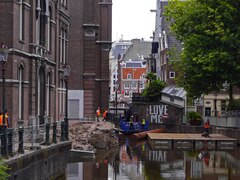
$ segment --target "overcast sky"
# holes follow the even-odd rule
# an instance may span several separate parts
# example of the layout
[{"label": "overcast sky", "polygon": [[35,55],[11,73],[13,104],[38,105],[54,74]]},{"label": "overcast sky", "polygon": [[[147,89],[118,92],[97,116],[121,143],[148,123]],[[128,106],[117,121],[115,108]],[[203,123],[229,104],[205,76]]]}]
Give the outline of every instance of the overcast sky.
[{"label": "overcast sky", "polygon": [[156,0],[112,0],[113,4],[112,9],[113,16],[112,23],[113,27],[112,28],[112,41],[114,41],[119,40],[123,35],[123,40],[130,40],[136,38],[143,38],[146,40],[150,40],[150,35],[151,37],[155,26],[155,13],[150,12],[150,9],[156,9]]}]

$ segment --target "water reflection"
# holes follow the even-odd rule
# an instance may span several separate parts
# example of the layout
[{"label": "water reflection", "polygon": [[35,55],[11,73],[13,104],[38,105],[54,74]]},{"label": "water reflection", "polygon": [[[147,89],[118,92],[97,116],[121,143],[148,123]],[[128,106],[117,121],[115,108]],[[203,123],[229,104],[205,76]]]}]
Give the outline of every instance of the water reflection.
[{"label": "water reflection", "polygon": [[240,179],[240,148],[232,151],[209,151],[206,149],[199,151],[177,151],[155,150],[149,147],[146,141],[137,142],[127,139],[123,139],[120,143],[119,151],[99,152],[96,156],[96,160],[89,162],[68,163],[67,172],[67,180],[100,180],[104,179],[113,180],[142,180],[144,179],[149,180],[174,179],[178,180],[183,179],[208,179],[215,180],[213,179],[221,180]]}]

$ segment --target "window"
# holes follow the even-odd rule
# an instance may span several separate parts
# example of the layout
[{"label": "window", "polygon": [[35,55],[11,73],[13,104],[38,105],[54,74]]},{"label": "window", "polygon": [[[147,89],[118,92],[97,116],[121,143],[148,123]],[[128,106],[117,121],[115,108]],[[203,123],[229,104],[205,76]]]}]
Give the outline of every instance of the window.
[{"label": "window", "polygon": [[24,107],[23,102],[24,102],[23,100],[24,96],[23,91],[24,93],[23,88],[23,67],[22,64],[19,68],[18,75],[19,82],[18,89],[18,108],[19,106],[18,111],[18,118],[21,120],[23,120],[23,113],[24,115],[23,110],[24,110],[23,107]]},{"label": "window", "polygon": [[169,73],[169,77],[171,78],[175,78],[175,72],[171,71]]},{"label": "window", "polygon": [[61,0],[61,2],[62,6],[67,7],[67,0]]},{"label": "window", "polygon": [[225,111],[227,108],[226,100],[221,100],[221,111]]},{"label": "window", "polygon": [[124,83],[124,89],[130,89],[130,84],[126,83],[125,85]]},{"label": "window", "polygon": [[62,27],[61,29],[60,40],[60,48],[59,46],[60,50],[60,63],[64,64],[66,63],[67,53],[67,48],[68,44],[66,43],[68,43],[67,36],[67,32],[66,28]]},{"label": "window", "polygon": [[137,85],[134,81],[132,84],[132,89],[136,89],[137,87]]},{"label": "window", "polygon": [[49,0],[38,0],[36,6],[36,43],[41,46],[44,46],[45,48],[47,41],[48,43],[48,35],[47,37],[48,27],[47,29],[48,25],[49,11]]},{"label": "window", "polygon": [[48,73],[47,78],[47,82],[46,87],[47,85],[46,100],[46,116],[50,116],[50,111],[51,97],[51,75],[52,74]]},{"label": "window", "polygon": [[24,40],[24,9],[23,0],[20,0],[19,4],[20,4],[19,19],[19,40],[22,40],[20,41]]},{"label": "window", "polygon": [[127,79],[132,79],[132,74],[127,74]]},{"label": "window", "polygon": [[205,116],[211,116],[211,108],[209,107],[205,107]]},{"label": "window", "polygon": [[47,29],[48,31],[47,36],[48,34],[47,41],[48,39],[47,44],[47,48],[50,52],[51,50],[52,40],[51,42],[52,38],[52,37],[51,22],[53,17],[52,12],[52,10],[50,6],[49,7],[49,16],[47,24]]},{"label": "window", "polygon": [[124,95],[125,97],[129,97],[129,91],[125,90],[127,91],[124,91]]}]

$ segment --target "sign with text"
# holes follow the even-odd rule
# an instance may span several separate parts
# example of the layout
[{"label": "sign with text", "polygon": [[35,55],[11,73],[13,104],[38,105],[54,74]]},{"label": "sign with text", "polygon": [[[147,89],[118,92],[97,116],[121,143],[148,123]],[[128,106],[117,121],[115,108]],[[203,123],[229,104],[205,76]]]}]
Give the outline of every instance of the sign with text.
[{"label": "sign with text", "polygon": [[161,104],[159,105],[149,105],[149,112],[150,122],[153,123],[163,123],[162,118],[166,117],[167,115],[168,105],[165,105]]}]

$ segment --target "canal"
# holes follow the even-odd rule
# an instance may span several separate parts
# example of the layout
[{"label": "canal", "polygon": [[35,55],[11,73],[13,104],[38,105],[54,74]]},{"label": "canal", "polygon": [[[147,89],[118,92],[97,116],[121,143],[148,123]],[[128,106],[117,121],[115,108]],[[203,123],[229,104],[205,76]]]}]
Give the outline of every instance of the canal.
[{"label": "canal", "polygon": [[97,152],[96,157],[92,160],[81,162],[68,163],[66,169],[66,179],[69,180],[140,180],[159,180],[163,179],[176,180],[194,179],[229,180],[240,179],[240,149],[239,147],[233,150],[223,151],[208,151],[206,148],[198,151],[175,151],[157,150],[151,149],[147,142],[148,141],[132,141],[124,136],[119,139],[120,146],[117,151],[112,150],[100,152]]}]

